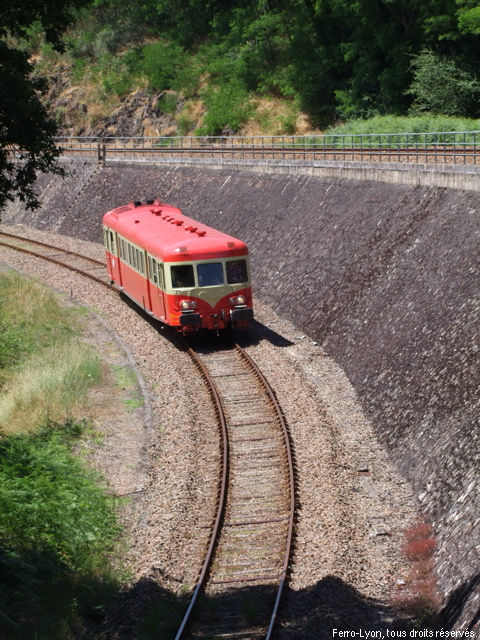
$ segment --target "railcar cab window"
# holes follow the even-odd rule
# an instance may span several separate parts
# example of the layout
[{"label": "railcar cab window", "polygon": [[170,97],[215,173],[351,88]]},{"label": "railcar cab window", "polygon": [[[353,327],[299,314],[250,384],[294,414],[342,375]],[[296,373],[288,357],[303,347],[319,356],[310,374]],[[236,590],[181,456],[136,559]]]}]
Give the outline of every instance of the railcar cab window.
[{"label": "railcar cab window", "polygon": [[228,284],[235,284],[247,282],[248,278],[246,262],[245,260],[237,260],[233,261],[226,262],[226,268],[227,280]]},{"label": "railcar cab window", "polygon": [[195,284],[193,265],[179,265],[171,267],[171,272],[172,288],[193,288]]},{"label": "railcar cab window", "polygon": [[220,285],[224,285],[223,265],[219,262],[214,263],[205,263],[197,265],[198,286],[204,287]]}]

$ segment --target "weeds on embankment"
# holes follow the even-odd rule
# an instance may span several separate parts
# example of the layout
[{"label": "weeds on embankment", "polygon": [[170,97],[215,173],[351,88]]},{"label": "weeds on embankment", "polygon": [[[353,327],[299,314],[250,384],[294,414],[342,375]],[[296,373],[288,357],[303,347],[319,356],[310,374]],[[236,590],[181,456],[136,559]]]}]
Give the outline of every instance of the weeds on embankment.
[{"label": "weeds on embankment", "polygon": [[436,576],[434,572],[434,552],[436,545],[436,541],[431,524],[423,518],[419,519],[404,531],[405,541],[403,553],[410,564],[410,570],[405,581],[394,595],[393,600],[395,608],[412,619],[418,627],[429,627],[432,623],[440,602]]}]

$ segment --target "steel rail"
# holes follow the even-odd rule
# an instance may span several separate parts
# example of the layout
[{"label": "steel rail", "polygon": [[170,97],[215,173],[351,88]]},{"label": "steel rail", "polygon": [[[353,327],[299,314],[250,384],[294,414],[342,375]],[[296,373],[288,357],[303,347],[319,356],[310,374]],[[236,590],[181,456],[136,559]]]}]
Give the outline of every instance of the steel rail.
[{"label": "steel rail", "polygon": [[[52,257],[48,256],[5,242],[0,241],[0,245],[35,257],[40,258],[52,263],[70,270],[70,271],[78,273],[100,284],[113,291],[116,291],[115,287],[104,280],[88,272],[68,264]],[[50,247],[66,254],[85,259],[85,256],[64,250],[58,247]],[[27,240],[35,245],[36,241]],[[96,261],[99,265],[103,265],[103,263]],[[25,241],[25,238],[20,238]],[[41,245],[43,243],[37,243]]]},{"label": "steel rail", "polygon": [[[289,504],[288,527],[281,573],[273,609],[269,622],[265,640],[271,640],[287,578],[293,540],[295,508],[295,481],[293,457],[288,428],[280,406],[273,390],[256,364],[241,346],[235,343],[234,347],[258,380],[275,412],[276,418],[281,428],[284,442],[288,467],[289,487]],[[199,594],[205,586],[210,565],[220,532],[222,517],[227,499],[228,467],[228,435],[225,417],[223,413],[222,404],[214,383],[208,371],[192,348],[188,347],[189,354],[207,382],[211,395],[214,399],[221,424],[221,428],[223,443],[223,463],[222,482],[218,510],[207,553],[189,605],[176,636],[174,640],[181,640],[189,622]],[[284,522],[282,517],[278,522]]]},{"label": "steel rail", "polygon": [[220,482],[217,511],[206,555],[194,590],[188,607],[174,640],[180,640],[185,632],[198,597],[204,586],[217,541],[225,508],[227,494],[228,474],[228,434],[223,406],[214,383],[207,369],[203,364],[194,350],[188,346],[187,351],[206,382],[215,406],[220,428],[222,447],[222,472]]},{"label": "steel rail", "polygon": [[21,240],[33,244],[65,253],[65,254],[81,258],[103,267],[104,263],[88,256],[74,252],[46,243],[37,240],[33,240],[25,237],[14,234],[8,233],[4,231],[0,231],[0,236],[4,236],[18,240]]},{"label": "steel rail", "polygon": [[283,592],[287,579],[293,540],[295,509],[295,485],[294,462],[292,449],[287,424],[280,406],[274,392],[265,377],[251,357],[237,343],[235,347],[239,353],[245,360],[254,372],[268,396],[274,408],[283,433],[288,463],[289,479],[289,518],[288,531],[280,582],[271,619],[265,640],[270,640],[272,636]]}]

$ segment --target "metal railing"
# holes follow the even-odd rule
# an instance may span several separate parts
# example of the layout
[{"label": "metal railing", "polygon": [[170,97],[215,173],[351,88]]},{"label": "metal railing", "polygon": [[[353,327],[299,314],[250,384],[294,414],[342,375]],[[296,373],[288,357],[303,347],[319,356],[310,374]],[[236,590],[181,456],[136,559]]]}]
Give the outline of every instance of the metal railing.
[{"label": "metal railing", "polygon": [[387,134],[362,134],[299,136],[214,136],[202,137],[186,136],[152,137],[64,137],[56,138],[65,155],[73,155],[83,157],[95,157],[101,162],[118,159],[147,158],[200,158],[248,160],[317,161],[353,161],[464,164],[480,165],[480,131],[467,131],[463,132],[442,132]]}]

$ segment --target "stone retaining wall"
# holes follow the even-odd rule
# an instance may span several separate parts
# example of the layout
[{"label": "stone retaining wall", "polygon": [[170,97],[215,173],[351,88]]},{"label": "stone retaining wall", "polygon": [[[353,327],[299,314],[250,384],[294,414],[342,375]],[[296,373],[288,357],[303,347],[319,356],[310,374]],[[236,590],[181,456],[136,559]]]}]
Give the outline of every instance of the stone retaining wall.
[{"label": "stone retaining wall", "polygon": [[41,177],[44,207],[36,214],[26,214],[17,203],[4,213],[4,222],[19,222],[91,240],[101,241],[101,216],[106,210],[133,200],[159,197],[195,218],[246,240],[251,250],[255,294],[291,320],[322,345],[345,370],[377,432],[405,476],[412,482],[422,508],[434,522],[438,538],[437,565],[441,589],[447,596],[449,624],[463,625],[477,617],[480,605],[479,403],[480,227],[480,192],[306,175],[275,174],[165,166],[110,164],[104,167],[79,163],[71,165],[72,174],[63,185],[56,177]]}]

